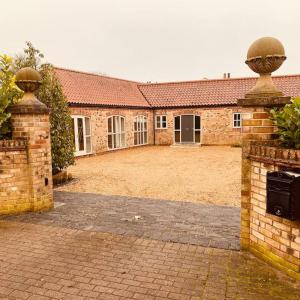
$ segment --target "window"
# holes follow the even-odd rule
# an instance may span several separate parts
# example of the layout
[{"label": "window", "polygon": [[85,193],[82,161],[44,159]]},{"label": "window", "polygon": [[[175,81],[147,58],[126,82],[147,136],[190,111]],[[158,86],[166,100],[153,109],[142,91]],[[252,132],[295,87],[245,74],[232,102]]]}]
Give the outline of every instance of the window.
[{"label": "window", "polygon": [[167,127],[167,116],[165,115],[159,115],[157,116],[156,117],[156,129],[166,129]]},{"label": "window", "polygon": [[147,144],[147,118],[144,116],[137,116],[134,120],[134,145],[142,145]]},{"label": "window", "polygon": [[124,148],[125,146],[125,118],[121,116],[113,116],[108,118],[108,148],[111,149]]},{"label": "window", "polygon": [[73,122],[73,126],[72,124],[74,134],[75,154],[77,156],[91,153],[92,151],[91,138],[91,124],[90,119],[89,117],[79,116],[72,116]]},{"label": "window", "polygon": [[200,116],[194,116],[195,120],[194,118],[194,122],[195,126],[194,124],[195,136],[195,143],[200,143],[201,131],[201,121]]},{"label": "window", "polygon": [[180,143],[181,141],[181,116],[176,116],[175,119],[175,124],[174,128],[175,134],[175,143]]},{"label": "window", "polygon": [[233,113],[233,128],[241,128],[241,113]]}]

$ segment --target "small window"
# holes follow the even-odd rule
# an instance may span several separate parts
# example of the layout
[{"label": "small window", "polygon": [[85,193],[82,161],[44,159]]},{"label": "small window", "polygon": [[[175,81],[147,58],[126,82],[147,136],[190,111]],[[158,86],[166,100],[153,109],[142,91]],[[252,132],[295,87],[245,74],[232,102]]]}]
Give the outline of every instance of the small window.
[{"label": "small window", "polygon": [[241,113],[234,113],[233,116],[233,128],[241,128]]},{"label": "small window", "polygon": [[167,116],[165,115],[159,115],[157,116],[156,117],[156,129],[166,129],[167,127]]}]

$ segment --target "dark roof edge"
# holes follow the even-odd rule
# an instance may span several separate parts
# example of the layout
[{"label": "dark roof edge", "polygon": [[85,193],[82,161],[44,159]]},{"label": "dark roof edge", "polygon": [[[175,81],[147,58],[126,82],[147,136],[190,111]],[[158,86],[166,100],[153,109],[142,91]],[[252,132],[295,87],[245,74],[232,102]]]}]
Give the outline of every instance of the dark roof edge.
[{"label": "dark roof edge", "polygon": [[93,107],[98,108],[96,107],[109,108],[115,108],[132,109],[150,109],[153,107],[145,106],[137,106],[123,105],[105,104],[98,104],[80,103],[68,102],[68,105],[71,107]]},{"label": "dark roof edge", "polygon": [[168,109],[172,109],[193,108],[202,108],[219,107],[238,106],[237,103],[219,104],[214,104],[208,105],[210,104],[202,105],[194,105],[164,106],[133,106],[121,105],[97,104],[77,103],[68,102],[69,107],[91,107],[95,108],[99,107],[104,108],[113,108],[134,109],[147,109],[151,110]]}]

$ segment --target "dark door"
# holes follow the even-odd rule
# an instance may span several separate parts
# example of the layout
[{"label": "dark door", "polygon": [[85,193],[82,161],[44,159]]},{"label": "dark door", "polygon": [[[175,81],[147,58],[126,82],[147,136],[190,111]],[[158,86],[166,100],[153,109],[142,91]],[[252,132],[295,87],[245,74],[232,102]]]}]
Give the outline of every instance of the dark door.
[{"label": "dark door", "polygon": [[194,141],[194,116],[192,115],[182,115],[181,118],[181,142],[184,143],[193,143]]}]

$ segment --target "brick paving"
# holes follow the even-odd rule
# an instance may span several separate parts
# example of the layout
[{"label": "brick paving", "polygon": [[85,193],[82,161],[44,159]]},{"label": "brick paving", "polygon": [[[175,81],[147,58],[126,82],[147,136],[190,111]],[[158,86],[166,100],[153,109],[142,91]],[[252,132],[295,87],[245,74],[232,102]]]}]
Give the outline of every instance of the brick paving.
[{"label": "brick paving", "polygon": [[300,299],[300,285],[290,278],[258,260],[248,253],[176,243],[118,235],[109,233],[94,232],[44,225],[6,221],[0,221],[0,299],[26,299],[30,300],[69,299],[74,300],[103,299],[156,299],[191,300],[206,299]]},{"label": "brick paving", "polygon": [[[121,196],[105,196],[97,194],[60,192],[55,191],[55,200],[57,204],[57,208],[47,213],[39,214],[32,213],[15,217],[7,217],[7,219],[38,224],[52,225],[84,230],[105,232],[145,238],[184,243],[227,249],[239,249],[240,215],[240,209],[235,207],[208,205],[197,203],[170,201],[165,201],[153,199],[125,197]],[[135,219],[135,216],[140,216],[141,218]]]}]

